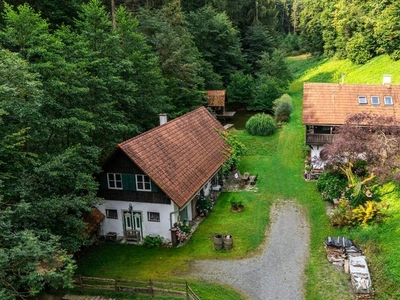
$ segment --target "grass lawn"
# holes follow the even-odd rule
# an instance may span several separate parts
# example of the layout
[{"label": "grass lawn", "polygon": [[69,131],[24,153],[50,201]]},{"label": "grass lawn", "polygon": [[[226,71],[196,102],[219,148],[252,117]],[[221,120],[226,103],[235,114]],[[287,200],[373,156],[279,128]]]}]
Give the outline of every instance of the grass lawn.
[{"label": "grass lawn", "polygon": [[[338,230],[330,226],[328,218],[325,213],[325,206],[313,182],[304,182],[303,175],[305,153],[304,138],[305,129],[301,123],[302,107],[302,87],[304,81],[339,82],[342,73],[347,73],[345,82],[357,82],[357,76],[364,74],[371,74],[371,83],[381,82],[382,74],[377,75],[372,71],[363,66],[363,70],[347,61],[324,60],[320,61],[304,57],[287,59],[297,78],[290,87],[290,93],[294,102],[294,111],[290,122],[282,127],[275,135],[267,137],[256,137],[248,135],[245,131],[231,131],[234,135],[246,145],[247,149],[240,166],[241,173],[248,172],[259,175],[257,183],[258,192],[237,192],[221,193],[211,214],[203,221],[188,243],[183,247],[177,248],[149,249],[139,246],[119,244],[106,244],[92,249],[79,263],[78,273],[87,276],[130,279],[135,280],[180,281],[188,280],[189,284],[202,299],[244,299],[243,295],[229,287],[197,280],[187,276],[192,260],[211,258],[216,259],[239,258],[248,256],[257,251],[265,239],[265,231],[269,222],[269,211],[272,203],[277,199],[294,199],[304,207],[309,219],[311,230],[310,255],[306,273],[305,294],[307,299],[351,299],[348,283],[348,275],[338,271],[327,262],[323,242],[326,236],[346,235],[357,240],[359,248],[368,247],[373,275],[373,279],[382,284],[383,288],[377,289],[377,299],[400,299],[399,247],[400,205],[393,200],[393,192],[388,197],[392,207],[390,220],[381,226],[370,227],[354,230]],[[213,251],[213,236],[217,233],[234,235],[234,249],[230,251]],[[230,212],[230,200],[233,198],[244,203],[246,209],[240,213]],[[386,61],[384,57],[370,67],[382,68],[381,64]],[[386,235],[387,229],[391,233]]]}]

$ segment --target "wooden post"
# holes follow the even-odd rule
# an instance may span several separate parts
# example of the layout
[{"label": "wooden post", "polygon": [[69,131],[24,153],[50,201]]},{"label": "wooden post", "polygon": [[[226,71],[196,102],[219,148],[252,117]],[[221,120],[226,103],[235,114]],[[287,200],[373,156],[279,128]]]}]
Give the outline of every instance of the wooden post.
[{"label": "wooden post", "polygon": [[189,292],[187,280],[186,282],[186,298],[189,299]]},{"label": "wooden post", "polygon": [[153,284],[152,285],[152,281],[150,278],[149,283],[149,287],[148,288],[150,295],[151,293],[151,298],[153,298],[153,294],[154,295],[152,286]]},{"label": "wooden post", "polygon": [[83,288],[82,277],[80,273],[78,279],[79,277],[79,281],[80,289],[83,290]]},{"label": "wooden post", "polygon": [[114,288],[115,292],[118,292],[118,288],[117,281],[118,280],[114,279]]}]

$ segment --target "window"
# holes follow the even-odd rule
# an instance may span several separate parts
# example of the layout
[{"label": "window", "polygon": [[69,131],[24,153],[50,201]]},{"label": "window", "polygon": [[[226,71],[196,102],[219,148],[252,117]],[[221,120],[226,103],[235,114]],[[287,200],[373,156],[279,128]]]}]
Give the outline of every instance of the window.
[{"label": "window", "polygon": [[117,210],[113,209],[106,209],[106,217],[110,219],[118,219],[118,214]]},{"label": "window", "polygon": [[393,105],[393,103],[392,96],[384,96],[384,104],[387,105]]},{"label": "window", "polygon": [[367,104],[367,97],[365,96],[358,96],[358,103],[361,104]]},{"label": "window", "polygon": [[371,96],[371,104],[375,105],[379,105],[380,101],[379,96]]},{"label": "window", "polygon": [[160,222],[160,213],[156,212],[149,212],[147,213],[148,215],[148,221],[155,222]]},{"label": "window", "polygon": [[121,174],[113,173],[107,173],[108,181],[108,185],[109,189],[122,189],[122,178]]},{"label": "window", "polygon": [[136,189],[139,191],[151,191],[151,183],[150,178],[146,175],[136,175]]}]

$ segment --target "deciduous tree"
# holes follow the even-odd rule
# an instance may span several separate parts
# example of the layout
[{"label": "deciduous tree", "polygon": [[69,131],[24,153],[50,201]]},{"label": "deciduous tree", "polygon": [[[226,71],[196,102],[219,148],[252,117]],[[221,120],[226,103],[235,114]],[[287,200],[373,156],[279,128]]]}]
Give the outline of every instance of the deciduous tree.
[{"label": "deciduous tree", "polygon": [[393,117],[385,117],[372,114],[362,113],[350,116],[344,125],[339,128],[333,143],[326,146],[325,150],[328,164],[334,165],[346,163],[354,163],[359,160],[365,160],[369,172],[375,174],[380,181],[383,182],[390,180],[400,181],[400,161],[399,157],[400,149],[400,124]]}]

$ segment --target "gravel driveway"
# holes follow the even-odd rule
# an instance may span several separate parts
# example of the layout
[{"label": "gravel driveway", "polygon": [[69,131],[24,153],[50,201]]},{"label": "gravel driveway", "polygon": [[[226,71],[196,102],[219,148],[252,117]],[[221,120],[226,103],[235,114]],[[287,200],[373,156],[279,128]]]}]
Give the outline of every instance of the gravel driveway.
[{"label": "gravel driveway", "polygon": [[270,300],[268,299],[291,300],[299,300],[304,299],[303,290],[304,269],[308,258],[310,229],[306,218],[301,208],[293,201],[278,201],[271,209],[271,223],[267,237],[267,241],[261,254],[254,257],[238,260],[203,260],[194,262],[192,268],[193,272],[193,276],[199,277],[206,280],[215,281],[233,286],[236,289],[243,291],[251,299]]}]

